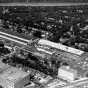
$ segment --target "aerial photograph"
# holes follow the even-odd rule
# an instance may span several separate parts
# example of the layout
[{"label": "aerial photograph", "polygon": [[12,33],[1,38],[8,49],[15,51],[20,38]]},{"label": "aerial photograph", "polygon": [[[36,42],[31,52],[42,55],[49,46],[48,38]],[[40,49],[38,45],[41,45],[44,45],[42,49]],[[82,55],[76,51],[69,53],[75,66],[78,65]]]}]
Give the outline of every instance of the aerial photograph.
[{"label": "aerial photograph", "polygon": [[0,0],[0,88],[88,88],[88,0]]}]

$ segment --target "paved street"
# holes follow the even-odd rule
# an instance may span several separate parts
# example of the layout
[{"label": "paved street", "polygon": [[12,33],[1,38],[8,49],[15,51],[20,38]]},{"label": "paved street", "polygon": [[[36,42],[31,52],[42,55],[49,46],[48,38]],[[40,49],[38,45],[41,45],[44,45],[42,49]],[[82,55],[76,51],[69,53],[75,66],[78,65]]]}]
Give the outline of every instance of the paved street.
[{"label": "paved street", "polygon": [[0,3],[0,6],[73,6],[84,5],[88,5],[88,3]]}]

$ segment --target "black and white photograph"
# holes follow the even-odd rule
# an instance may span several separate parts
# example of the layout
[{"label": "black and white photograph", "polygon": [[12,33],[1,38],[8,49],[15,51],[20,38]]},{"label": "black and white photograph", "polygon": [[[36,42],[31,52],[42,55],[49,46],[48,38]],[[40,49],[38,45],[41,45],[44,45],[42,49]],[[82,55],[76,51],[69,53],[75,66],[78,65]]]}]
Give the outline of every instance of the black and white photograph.
[{"label": "black and white photograph", "polygon": [[88,88],[88,0],[0,0],[0,88]]}]

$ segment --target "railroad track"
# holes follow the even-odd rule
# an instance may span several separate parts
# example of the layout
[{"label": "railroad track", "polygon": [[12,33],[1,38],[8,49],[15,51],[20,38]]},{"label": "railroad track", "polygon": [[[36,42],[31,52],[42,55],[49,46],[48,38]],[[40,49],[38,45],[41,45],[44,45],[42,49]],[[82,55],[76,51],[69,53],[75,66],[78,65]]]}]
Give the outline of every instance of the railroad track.
[{"label": "railroad track", "polygon": [[6,33],[0,31],[0,37],[14,42],[24,45],[27,45],[29,41],[29,40],[18,37],[10,34]]}]

